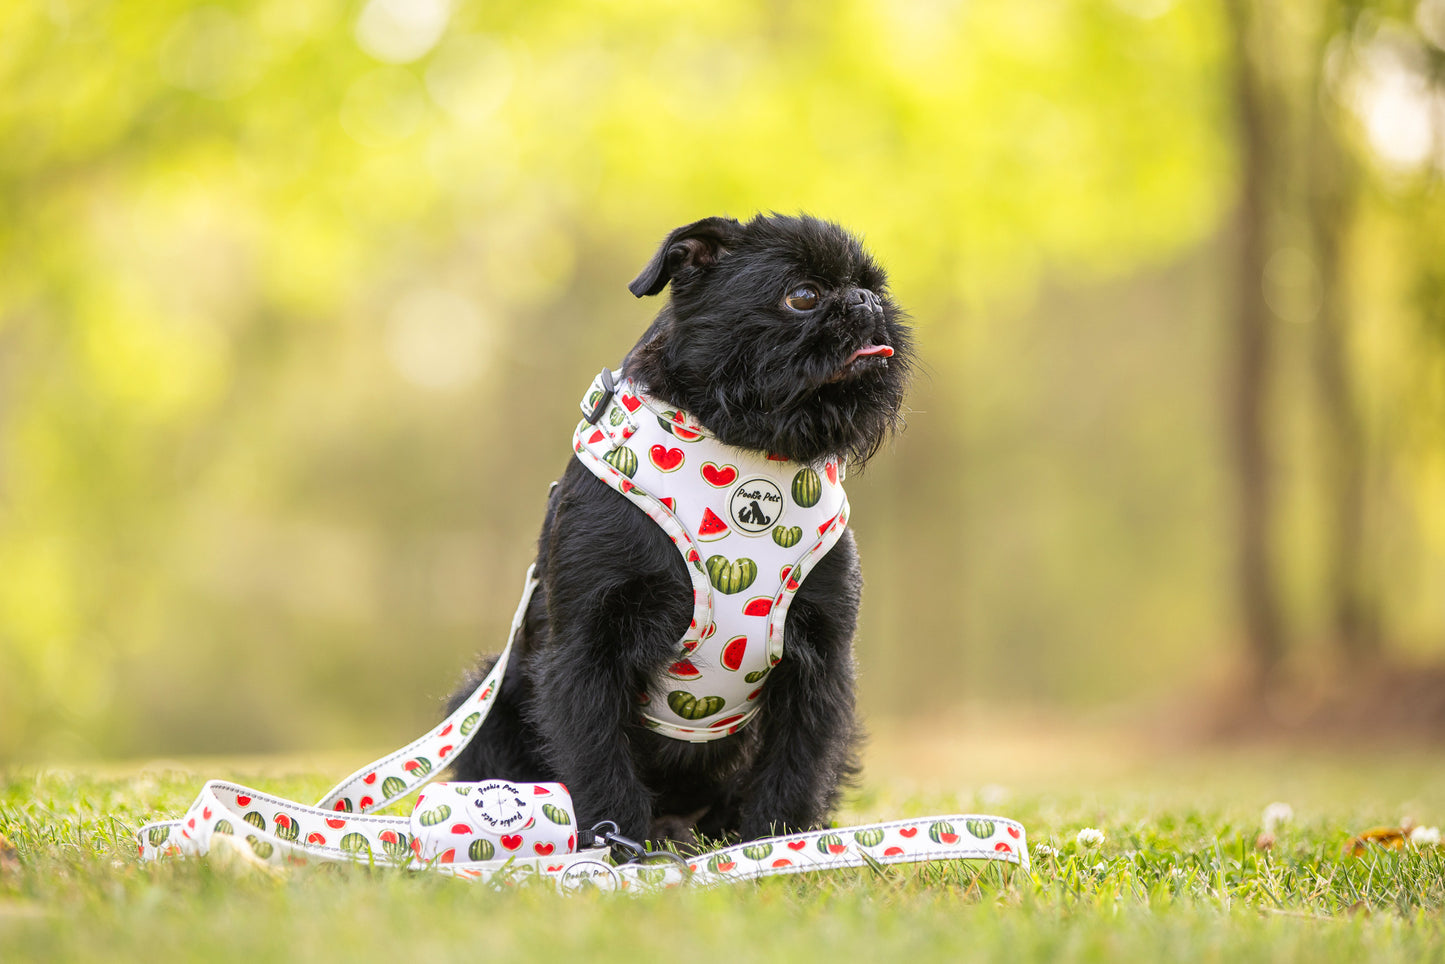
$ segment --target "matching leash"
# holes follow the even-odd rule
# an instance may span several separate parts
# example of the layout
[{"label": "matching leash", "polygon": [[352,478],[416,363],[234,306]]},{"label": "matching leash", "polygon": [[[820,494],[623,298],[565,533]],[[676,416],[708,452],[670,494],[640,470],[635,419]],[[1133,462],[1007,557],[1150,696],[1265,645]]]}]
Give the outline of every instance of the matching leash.
[{"label": "matching leash", "polygon": [[638,891],[689,884],[706,885],[823,870],[954,860],[989,860],[1030,867],[1024,827],[1015,821],[991,815],[947,815],[789,834],[724,847],[686,858],[666,851],[647,851],[608,821],[586,830],[577,827],[570,792],[560,783],[519,784],[501,780],[431,783],[419,797],[409,818],[373,813],[427,784],[472,739],[494,703],[537,580],[530,566],[505,648],[486,677],[452,714],[417,740],[344,778],[312,807],[226,781],[210,780],[181,819],[147,823],[137,834],[141,861],[200,856],[226,851],[265,865],[302,865],[317,862],[356,862],[436,872],[503,885],[536,876],[552,880],[564,893],[584,888]]}]

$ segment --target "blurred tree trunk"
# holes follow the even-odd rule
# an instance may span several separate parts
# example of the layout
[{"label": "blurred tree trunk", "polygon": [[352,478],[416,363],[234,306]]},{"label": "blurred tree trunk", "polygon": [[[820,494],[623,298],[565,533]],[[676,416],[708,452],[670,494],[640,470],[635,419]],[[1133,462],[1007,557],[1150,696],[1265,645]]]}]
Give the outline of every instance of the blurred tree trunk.
[{"label": "blurred tree trunk", "polygon": [[1315,60],[1318,72],[1310,90],[1306,183],[1306,221],[1320,277],[1320,309],[1312,329],[1312,361],[1322,429],[1326,548],[1326,587],[1330,640],[1349,664],[1360,665],[1379,653],[1378,614],[1367,565],[1368,553],[1365,537],[1367,455],[1357,389],[1348,362],[1350,322],[1349,266],[1344,256],[1344,242],[1353,218],[1358,188],[1358,173],[1340,141],[1333,120],[1335,108],[1322,71],[1331,39],[1348,25],[1350,4],[1333,4],[1325,14]]},{"label": "blurred tree trunk", "polygon": [[1269,198],[1276,166],[1275,146],[1283,128],[1262,73],[1255,3],[1250,0],[1223,0],[1233,49],[1231,79],[1239,158],[1239,197],[1237,202],[1235,288],[1228,429],[1237,493],[1235,581],[1248,661],[1256,694],[1263,694],[1275,680],[1286,646],[1275,580],[1272,534],[1275,505],[1268,462],[1268,429],[1266,413],[1272,357],[1271,314],[1265,299],[1263,276],[1269,252]]}]

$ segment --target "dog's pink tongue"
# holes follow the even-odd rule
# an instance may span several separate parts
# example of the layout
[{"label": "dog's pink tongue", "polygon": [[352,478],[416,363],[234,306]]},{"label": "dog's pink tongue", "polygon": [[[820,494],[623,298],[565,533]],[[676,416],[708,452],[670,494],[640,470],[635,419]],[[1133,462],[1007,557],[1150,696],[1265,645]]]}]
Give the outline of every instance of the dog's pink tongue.
[{"label": "dog's pink tongue", "polygon": [[849,364],[861,357],[868,356],[890,357],[894,354],[894,350],[890,346],[869,344],[854,352],[844,365]]}]

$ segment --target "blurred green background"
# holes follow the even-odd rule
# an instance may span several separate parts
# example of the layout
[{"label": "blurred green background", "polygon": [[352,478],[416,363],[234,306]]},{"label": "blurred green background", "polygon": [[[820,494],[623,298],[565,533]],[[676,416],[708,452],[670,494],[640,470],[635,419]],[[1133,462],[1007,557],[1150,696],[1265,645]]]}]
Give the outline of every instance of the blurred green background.
[{"label": "blurred green background", "polygon": [[600,366],[617,362],[657,309],[624,288],[670,228],[706,215],[808,210],[862,233],[915,318],[923,363],[905,435],[849,484],[868,583],[859,647],[862,706],[873,719],[939,716],[963,704],[1058,707],[1166,704],[1187,715],[1236,692],[1275,713],[1284,694],[1333,680],[1351,690],[1392,667],[1426,680],[1445,643],[1445,3],[1211,0],[854,0],[685,4],[648,0],[240,0],[230,3],[21,1],[0,15],[0,760],[381,746],[414,736],[475,652],[500,648],[552,479],[564,468],[577,397]]}]

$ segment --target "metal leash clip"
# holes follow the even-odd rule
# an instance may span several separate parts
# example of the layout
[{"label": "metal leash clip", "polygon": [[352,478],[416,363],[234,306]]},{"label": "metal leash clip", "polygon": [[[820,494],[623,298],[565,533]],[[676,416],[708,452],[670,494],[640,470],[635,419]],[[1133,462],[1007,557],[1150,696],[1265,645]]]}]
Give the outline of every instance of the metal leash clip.
[{"label": "metal leash clip", "polygon": [[619,865],[635,863],[641,864],[652,861],[675,862],[682,870],[685,878],[692,874],[687,860],[675,853],[665,850],[647,850],[644,845],[620,834],[620,829],[614,821],[604,820],[595,825],[591,830],[594,846],[608,845],[613,848],[614,854],[620,851],[627,855],[625,860],[620,861]]}]

